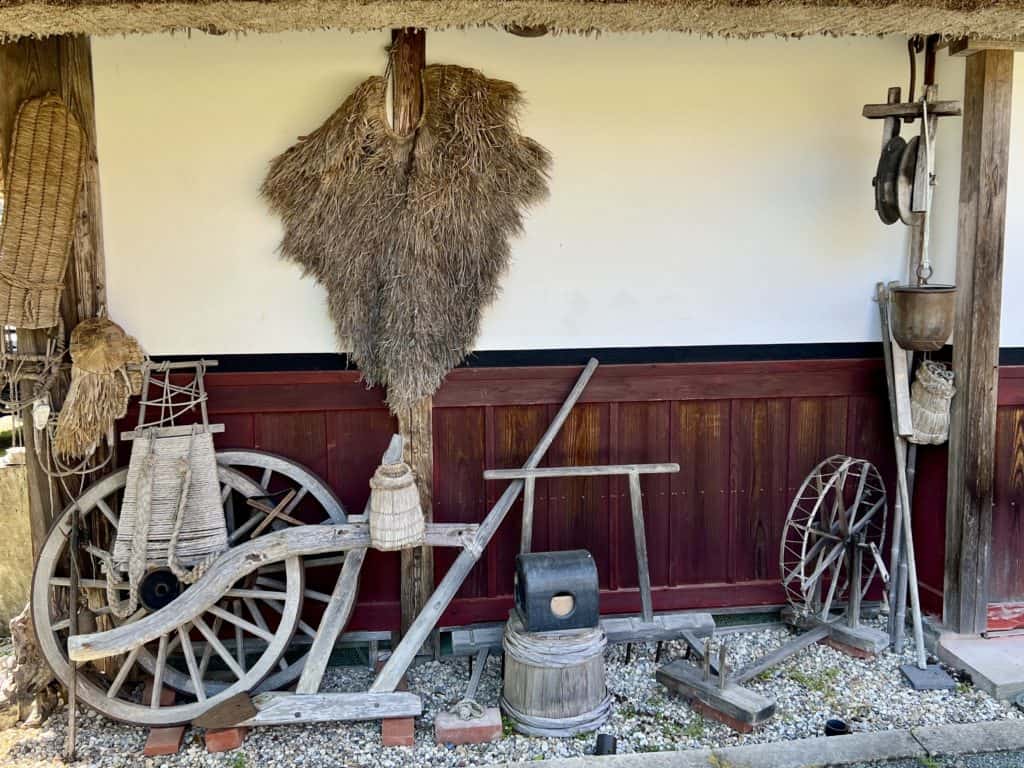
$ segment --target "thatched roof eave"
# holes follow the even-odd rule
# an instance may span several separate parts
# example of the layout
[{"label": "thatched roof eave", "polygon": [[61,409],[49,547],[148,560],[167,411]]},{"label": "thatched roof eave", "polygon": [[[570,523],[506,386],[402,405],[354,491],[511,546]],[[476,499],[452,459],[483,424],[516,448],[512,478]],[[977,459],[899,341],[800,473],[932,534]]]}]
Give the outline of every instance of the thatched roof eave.
[{"label": "thatched roof eave", "polygon": [[364,31],[406,26],[433,29],[546,25],[551,30],[573,33],[674,31],[730,37],[833,35],[904,35],[935,32],[950,37],[970,37],[1004,41],[1024,39],[1024,0],[729,0],[363,0],[71,0],[52,2],[0,0],[0,34],[9,38],[71,33],[107,35],[194,29],[222,32],[273,32],[331,28]]}]

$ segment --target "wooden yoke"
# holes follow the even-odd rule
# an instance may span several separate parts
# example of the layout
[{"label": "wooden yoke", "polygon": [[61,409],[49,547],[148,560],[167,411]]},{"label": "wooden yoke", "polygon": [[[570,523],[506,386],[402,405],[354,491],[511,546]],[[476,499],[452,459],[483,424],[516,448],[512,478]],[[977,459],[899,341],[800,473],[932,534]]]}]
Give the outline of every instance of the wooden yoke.
[{"label": "wooden yoke", "polygon": [[[399,135],[408,135],[414,131],[422,114],[424,100],[422,74],[425,64],[425,30],[397,29],[392,31],[391,70],[393,128]],[[432,397],[426,397],[409,407],[396,410],[399,431],[405,443],[405,459],[415,473],[422,508],[426,523],[432,522],[433,442],[432,437]],[[425,546],[401,551],[401,635],[405,634],[413,620],[423,607],[434,588],[434,562],[431,547]]]}]

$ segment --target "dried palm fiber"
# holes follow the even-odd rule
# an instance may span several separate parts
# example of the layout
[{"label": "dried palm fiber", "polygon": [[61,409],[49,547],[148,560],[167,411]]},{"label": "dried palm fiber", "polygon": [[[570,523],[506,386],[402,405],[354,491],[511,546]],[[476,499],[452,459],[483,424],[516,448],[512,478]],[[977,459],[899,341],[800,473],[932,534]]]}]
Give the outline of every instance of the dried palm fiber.
[{"label": "dried palm fiber", "polygon": [[386,79],[368,78],[322,126],[273,161],[262,191],[286,225],[280,252],[326,286],[330,311],[341,346],[350,351],[368,384],[385,384],[389,403],[394,411],[436,391],[446,373],[464,359],[477,334],[482,310],[495,298],[510,255],[509,238],[522,230],[524,208],[546,196],[550,157],[544,147],[519,134],[517,116],[524,100],[513,83],[490,79],[474,69],[433,64],[423,70],[424,113],[414,134],[402,138],[393,132],[386,117]]},{"label": "dried palm fiber", "polygon": [[370,481],[371,494],[370,500],[369,523],[371,546],[380,550],[390,551],[422,545],[425,533],[425,520],[413,471],[409,465],[400,462],[380,465]]},{"label": "dried palm fiber", "polygon": [[94,318],[79,323],[71,333],[70,352],[72,360],[71,384],[58,418],[54,442],[54,451],[61,457],[75,457],[91,454],[104,436],[111,434],[115,421],[125,415],[130,395],[139,393],[140,377],[139,368],[145,357],[137,340],[127,334],[120,326],[106,318]]},{"label": "dried palm fiber", "polygon": [[3,313],[2,323],[24,329],[50,328],[57,325],[64,277],[74,233],[76,207],[84,168],[84,134],[76,120],[58,96],[48,95],[21,103],[16,116],[7,163],[7,186],[5,191],[3,219],[0,229],[0,309]]},{"label": "dried palm fiber", "polygon": [[911,412],[913,431],[910,442],[918,444],[943,444],[948,438],[951,401],[955,393],[953,370],[942,363],[926,359],[918,368],[911,391]]}]

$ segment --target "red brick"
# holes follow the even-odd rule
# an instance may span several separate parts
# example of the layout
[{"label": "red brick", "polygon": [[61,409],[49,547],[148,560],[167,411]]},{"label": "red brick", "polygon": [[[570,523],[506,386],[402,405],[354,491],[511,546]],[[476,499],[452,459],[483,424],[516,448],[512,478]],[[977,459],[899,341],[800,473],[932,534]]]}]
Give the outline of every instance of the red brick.
[{"label": "red brick", "polygon": [[211,753],[216,753],[228,751],[236,749],[240,747],[248,731],[248,727],[234,727],[222,729],[210,729],[205,732],[205,740],[207,751]]},{"label": "red brick", "polygon": [[184,726],[162,728],[151,728],[148,735],[144,749],[144,755],[148,757],[175,754],[181,749],[186,729]]},{"label": "red brick", "polygon": [[415,719],[411,718],[398,718],[382,719],[381,724],[381,733],[383,746],[402,746],[411,747],[415,744],[414,727]]},{"label": "red brick", "polygon": [[866,660],[871,660],[876,658],[876,654],[848,645],[829,637],[824,639],[820,642],[840,652],[855,658]]},{"label": "red brick", "polygon": [[435,718],[435,739],[437,744],[473,744],[484,743],[499,740],[503,734],[502,721],[499,709],[495,707],[485,708],[482,717],[472,720],[462,720],[458,716],[448,712],[439,713]]},{"label": "red brick", "polygon": [[752,724],[743,722],[715,709],[696,699],[688,700],[689,706],[694,710],[703,716],[721,722],[737,732],[745,734],[753,732],[754,728]]},{"label": "red brick", "polygon": [[[175,703],[176,695],[174,690],[165,686],[162,688],[159,702],[161,707],[171,706]],[[153,679],[149,678],[145,683],[142,696],[142,701],[148,705],[151,701],[153,686]]]}]

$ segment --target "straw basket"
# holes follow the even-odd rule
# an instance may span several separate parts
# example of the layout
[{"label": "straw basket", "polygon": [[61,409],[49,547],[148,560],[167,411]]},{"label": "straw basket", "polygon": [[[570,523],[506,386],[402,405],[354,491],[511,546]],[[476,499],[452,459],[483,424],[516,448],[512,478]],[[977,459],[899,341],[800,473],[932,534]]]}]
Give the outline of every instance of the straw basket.
[{"label": "straw basket", "polygon": [[377,549],[387,551],[419,546],[424,542],[425,522],[413,470],[406,463],[381,464],[370,481],[371,488],[369,522],[371,546]]},{"label": "straw basket", "polygon": [[25,329],[51,328],[57,325],[65,271],[74,234],[75,217],[84,168],[85,138],[82,129],[59,97],[53,94],[21,103],[17,114],[7,163],[9,178],[4,201],[4,214],[0,234],[0,309],[3,324]]},{"label": "straw basket", "polygon": [[948,438],[951,400],[955,393],[953,382],[953,372],[943,364],[935,361],[927,360],[918,368],[911,393],[911,410],[913,433],[909,440],[916,444],[943,444]]}]

